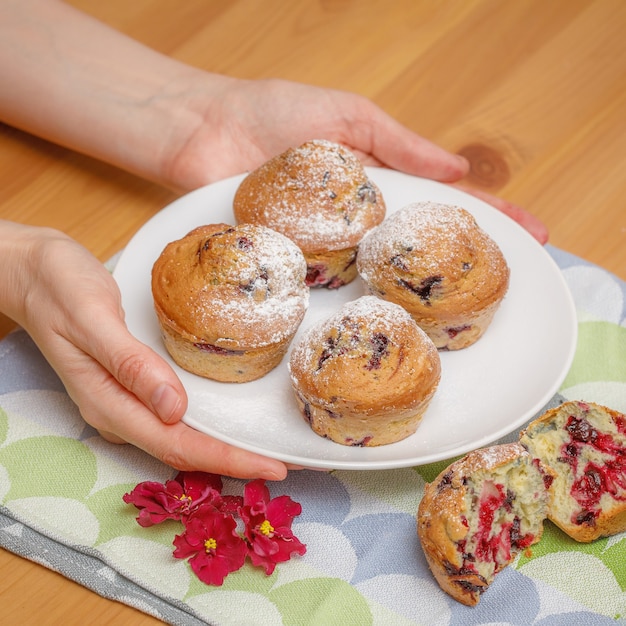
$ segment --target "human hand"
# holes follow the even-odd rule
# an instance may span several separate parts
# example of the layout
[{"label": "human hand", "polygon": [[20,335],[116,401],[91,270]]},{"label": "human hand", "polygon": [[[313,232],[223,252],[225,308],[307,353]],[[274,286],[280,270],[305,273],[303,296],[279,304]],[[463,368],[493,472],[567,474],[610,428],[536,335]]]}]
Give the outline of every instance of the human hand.
[{"label": "human hand", "polygon": [[521,207],[504,199],[478,189],[467,187],[461,184],[455,184],[454,186],[459,189],[478,198],[491,205],[514,220],[526,230],[542,245],[548,242],[549,235],[548,230],[542,222],[535,216]]},{"label": "human hand", "polygon": [[[203,71],[147,48],[63,2],[33,1],[12,3],[0,28],[0,76],[11,87],[0,100],[0,120],[182,192],[255,168],[273,156],[311,139],[325,139],[344,144],[367,164],[383,166],[446,183],[456,183],[469,171],[466,159],[446,151],[400,124],[368,99],[357,94],[282,80],[243,80]],[[472,191],[518,221],[543,243],[547,238],[546,228],[535,217],[505,201]],[[42,98],[47,107],[38,106]],[[79,111],[81,124],[75,123]],[[34,90],[40,97],[31,98]]]},{"label": "human hand", "polygon": [[[254,169],[273,156],[311,139],[323,138],[343,144],[350,149],[367,165],[383,166],[445,183],[456,183],[468,173],[468,162],[463,157],[450,153],[406,128],[366,98],[352,93],[279,80],[242,81],[200,72],[194,79],[195,91],[182,99],[180,106],[196,112],[196,124],[188,130],[172,136],[175,145],[165,153],[171,156],[164,163],[165,177],[176,186],[188,190],[233,175]],[[535,216],[510,202],[478,190],[463,188],[466,192],[474,195],[494,206],[522,225],[542,244],[548,240],[547,229]],[[207,91],[196,88],[208,79]]]},{"label": "human hand", "polygon": [[57,231],[0,222],[0,246],[6,246],[3,264],[4,277],[0,282],[0,300],[3,304],[3,311],[25,328],[59,376],[86,421],[94,427],[108,440],[116,443],[129,442],[178,470],[198,470],[244,478],[283,479],[288,471],[284,464],[228,445],[192,429],[181,421],[187,405],[185,390],[172,369],[160,356],[131,336],[126,327],[117,284],[101,263],[79,244]]},{"label": "human hand", "polygon": [[[187,190],[252,169],[279,153],[312,139],[327,139],[344,145],[350,149],[367,165],[384,166],[445,182],[456,182],[468,172],[468,163],[462,156],[452,154],[405,128],[366,98],[356,94],[281,80],[239,80],[200,72],[195,77],[187,98],[185,90],[179,93],[179,110],[184,107],[197,113],[196,125],[171,136],[174,144],[168,152],[171,159],[164,164],[166,177]],[[198,89],[204,82],[206,90]]]}]

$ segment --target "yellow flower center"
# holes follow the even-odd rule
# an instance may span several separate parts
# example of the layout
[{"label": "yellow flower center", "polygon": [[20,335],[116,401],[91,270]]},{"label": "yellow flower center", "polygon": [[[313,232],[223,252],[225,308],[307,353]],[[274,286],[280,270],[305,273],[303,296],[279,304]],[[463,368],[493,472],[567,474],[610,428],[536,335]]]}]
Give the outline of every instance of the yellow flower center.
[{"label": "yellow flower center", "polygon": [[179,500],[184,502],[188,502],[192,501],[192,498],[186,494],[180,494],[182,495],[178,497]]},{"label": "yellow flower center", "polygon": [[274,532],[274,528],[273,527],[268,520],[266,520],[260,525],[259,529],[261,533],[267,536],[269,536]]},{"label": "yellow flower center", "polygon": [[205,550],[208,553],[213,550],[217,549],[217,543],[215,539],[213,538],[208,538],[210,539],[205,540],[204,544]]}]

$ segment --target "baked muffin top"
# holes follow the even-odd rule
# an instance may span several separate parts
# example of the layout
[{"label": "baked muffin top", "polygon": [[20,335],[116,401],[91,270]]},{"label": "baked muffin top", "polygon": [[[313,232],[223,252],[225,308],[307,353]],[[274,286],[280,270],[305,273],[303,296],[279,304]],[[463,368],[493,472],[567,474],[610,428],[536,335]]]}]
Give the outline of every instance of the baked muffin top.
[{"label": "baked muffin top", "polygon": [[441,372],[439,355],[433,343],[401,307],[373,296],[364,296],[346,304],[334,315],[307,330],[292,351],[290,362],[291,378],[297,388],[305,390],[308,399],[316,404],[330,403],[337,407],[343,407],[350,411],[376,413],[377,409],[403,408],[429,394],[438,383]]},{"label": "baked muffin top", "polygon": [[480,228],[471,214],[461,207],[433,202],[416,202],[408,205],[391,215],[361,242],[357,259],[358,272],[370,289],[381,297],[405,306],[412,314],[431,319],[448,319],[479,311],[502,298],[508,289],[509,269],[501,250],[491,237]]},{"label": "baked muffin top", "polygon": [[369,178],[361,163],[352,152],[338,144],[323,140],[313,140],[276,156],[246,176],[235,193],[233,204],[234,215],[238,223],[247,222],[265,225],[289,237],[306,253],[315,253],[356,247],[365,234],[384,219],[386,209],[380,190]]},{"label": "baked muffin top", "polygon": [[280,341],[294,333],[304,316],[309,303],[309,289],[305,286],[306,263],[300,249],[286,237],[265,227],[246,224],[235,226],[224,224],[213,224],[196,228],[181,239],[168,244],[154,265],[152,273],[152,289],[156,308],[162,322],[191,342],[208,343],[229,349],[259,347]]}]

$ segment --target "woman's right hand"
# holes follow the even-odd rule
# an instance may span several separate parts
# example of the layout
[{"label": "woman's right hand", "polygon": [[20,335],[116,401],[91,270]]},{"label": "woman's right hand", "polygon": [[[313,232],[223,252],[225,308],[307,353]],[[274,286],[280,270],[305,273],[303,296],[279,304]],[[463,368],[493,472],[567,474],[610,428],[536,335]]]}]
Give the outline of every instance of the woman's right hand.
[{"label": "woman's right hand", "polygon": [[172,368],[154,351],[134,338],[126,327],[117,283],[101,263],[79,244],[56,230],[26,226],[0,221],[0,252],[3,259],[3,271],[0,280],[0,309],[28,332],[59,376],[84,419],[110,441],[117,443],[131,443],[178,470],[197,470],[244,478],[262,478],[278,481],[286,476],[287,468],[283,463],[233,447],[190,428],[181,421],[187,406],[185,390]]}]

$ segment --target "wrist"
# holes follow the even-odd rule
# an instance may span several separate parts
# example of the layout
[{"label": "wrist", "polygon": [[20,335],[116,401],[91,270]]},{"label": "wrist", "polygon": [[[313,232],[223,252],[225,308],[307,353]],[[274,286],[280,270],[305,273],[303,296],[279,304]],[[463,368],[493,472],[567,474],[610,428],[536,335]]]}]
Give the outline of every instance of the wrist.
[{"label": "wrist", "polygon": [[27,326],[28,308],[28,300],[37,277],[38,258],[43,251],[46,240],[67,238],[62,233],[50,228],[29,226],[15,223],[8,221],[0,220],[0,256],[3,260],[3,268],[0,274],[0,312],[22,326]]},{"label": "wrist", "polygon": [[[162,133],[158,165],[157,181],[177,191],[186,192],[223,178],[219,170],[222,160],[216,152],[223,143],[223,139],[229,136],[232,124],[232,115],[228,116],[226,101],[233,105],[232,94],[237,92],[237,87],[243,80],[203,71],[185,66],[183,73],[166,85],[155,104],[154,116],[159,120],[157,126]],[[234,153],[237,146],[229,146]]]},{"label": "wrist", "polygon": [[211,99],[229,79],[194,68],[149,48],[133,40],[65,3],[46,0],[27,0],[11,3],[10,10],[5,11],[0,29],[0,78],[13,88],[0,92],[0,119],[8,124],[149,179],[172,187],[187,188],[198,180],[171,166],[193,133],[211,114]]}]

